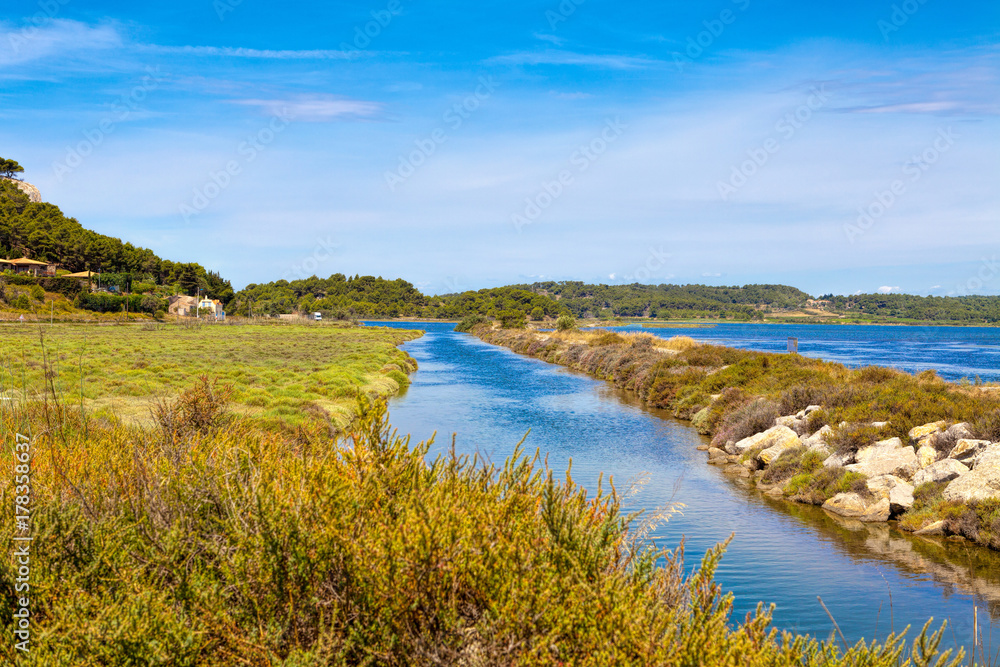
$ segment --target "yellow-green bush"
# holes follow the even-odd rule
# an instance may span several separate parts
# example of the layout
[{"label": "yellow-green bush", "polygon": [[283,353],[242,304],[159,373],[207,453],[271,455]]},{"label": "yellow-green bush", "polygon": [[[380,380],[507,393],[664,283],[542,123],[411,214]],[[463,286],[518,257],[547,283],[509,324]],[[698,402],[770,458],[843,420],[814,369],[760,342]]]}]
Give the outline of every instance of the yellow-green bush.
[{"label": "yellow-green bush", "polygon": [[[737,625],[731,617],[732,600],[712,579],[725,545],[712,550],[695,573],[684,575],[683,549],[662,552],[638,541],[614,491],[589,495],[568,480],[560,483],[538,459],[517,453],[500,467],[453,455],[428,460],[428,444],[414,446],[390,432],[383,403],[365,412],[350,435],[335,445],[320,433],[301,429],[297,436],[263,431],[248,421],[205,419],[206,428],[181,433],[144,431],[115,422],[91,423],[77,411],[50,402],[16,406],[0,415],[0,438],[34,432],[32,474],[32,652],[19,665],[426,665],[898,665],[904,650],[900,638],[849,648],[779,633],[770,626],[770,611],[760,608]],[[219,389],[206,381],[172,407],[209,414]],[[919,636],[915,664],[929,664],[941,635]],[[6,558],[0,564],[0,588],[8,601],[14,594],[15,566]],[[0,539],[9,544],[15,530],[10,512],[0,519]],[[7,476],[0,487],[0,502],[12,503],[13,486]],[[0,646],[3,659],[16,659],[12,641]],[[0,617],[6,637],[12,633],[10,614]],[[5,448],[0,465],[11,470],[11,451]]]}]

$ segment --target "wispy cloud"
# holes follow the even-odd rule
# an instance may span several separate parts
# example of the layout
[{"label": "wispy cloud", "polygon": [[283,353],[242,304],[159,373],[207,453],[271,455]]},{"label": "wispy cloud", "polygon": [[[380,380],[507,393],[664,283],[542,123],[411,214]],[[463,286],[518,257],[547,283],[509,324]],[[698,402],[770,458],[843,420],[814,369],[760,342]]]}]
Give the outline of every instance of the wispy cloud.
[{"label": "wispy cloud", "polygon": [[40,26],[24,26],[20,27],[8,25],[0,26],[0,67],[22,64],[33,61],[48,59],[52,60],[74,54],[86,54],[121,47],[122,39],[118,31],[113,25],[105,24],[94,26],[75,21],[60,19],[53,19],[47,24]]},{"label": "wispy cloud", "polygon": [[258,108],[268,115],[283,115],[301,122],[326,122],[376,118],[382,113],[383,108],[380,103],[344,98],[331,95],[313,95],[281,99],[257,99],[235,100],[234,103]]},{"label": "wispy cloud", "polygon": [[898,286],[882,286],[878,288],[877,293],[882,294],[889,294],[899,292],[901,288]]},{"label": "wispy cloud", "polygon": [[488,62],[498,64],[523,65],[559,65],[593,67],[605,69],[643,69],[657,66],[660,62],[653,60],[639,57],[616,55],[584,54],[558,50],[547,50],[545,51],[521,52],[491,58]]},{"label": "wispy cloud", "polygon": [[150,44],[137,46],[140,51],[158,54],[169,55],[188,55],[200,57],[236,58],[253,59],[284,60],[350,60],[359,56],[363,52],[357,51],[327,50],[266,50],[238,47],[198,46],[169,46]]}]

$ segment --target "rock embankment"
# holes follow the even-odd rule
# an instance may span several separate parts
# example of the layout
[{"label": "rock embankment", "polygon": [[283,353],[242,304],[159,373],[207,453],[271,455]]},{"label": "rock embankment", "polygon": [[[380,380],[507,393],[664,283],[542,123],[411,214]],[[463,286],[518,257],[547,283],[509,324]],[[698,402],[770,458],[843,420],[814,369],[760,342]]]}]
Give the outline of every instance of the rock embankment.
[{"label": "rock embankment", "polygon": [[[852,451],[835,451],[827,442],[833,431],[828,425],[810,435],[806,428],[808,414],[822,407],[811,406],[797,415],[777,418],[773,427],[736,442],[727,442],[724,450],[712,447],[709,451],[709,463],[728,466],[731,474],[754,482],[770,496],[818,503],[815,496],[803,496],[800,492],[806,470],[800,467],[806,452],[836,479],[847,480],[851,488],[841,490],[822,502],[822,508],[840,516],[867,522],[882,522],[903,516],[914,507],[914,495],[921,486],[935,485],[945,503],[955,506],[1000,500],[1000,444],[973,438],[969,424],[940,421],[913,428],[907,441],[897,437],[879,441]],[[947,523],[929,513],[921,522],[910,522],[910,528],[923,534],[947,534]],[[783,465],[799,475],[780,474]],[[881,423],[870,425],[877,429],[887,426]],[[793,455],[782,459],[786,451]]]}]

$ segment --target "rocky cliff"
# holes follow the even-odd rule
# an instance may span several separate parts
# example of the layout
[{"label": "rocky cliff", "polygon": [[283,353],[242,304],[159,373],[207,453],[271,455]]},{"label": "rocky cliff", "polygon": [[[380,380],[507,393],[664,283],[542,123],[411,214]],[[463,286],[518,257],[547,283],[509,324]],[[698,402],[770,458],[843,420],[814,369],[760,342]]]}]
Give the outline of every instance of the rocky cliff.
[{"label": "rocky cliff", "polygon": [[42,202],[41,194],[37,187],[29,183],[15,179],[7,179],[4,177],[0,177],[5,180],[9,180],[15,184],[18,188],[28,196],[31,202],[38,203]]}]

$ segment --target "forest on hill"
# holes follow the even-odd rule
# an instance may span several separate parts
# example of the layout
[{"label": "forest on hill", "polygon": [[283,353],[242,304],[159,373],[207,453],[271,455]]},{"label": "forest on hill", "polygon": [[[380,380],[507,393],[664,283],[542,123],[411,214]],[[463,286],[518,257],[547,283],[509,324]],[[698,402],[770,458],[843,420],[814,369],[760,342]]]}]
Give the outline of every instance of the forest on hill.
[{"label": "forest on hill", "polygon": [[58,207],[46,202],[34,203],[9,180],[3,178],[0,182],[0,257],[22,257],[54,263],[69,272],[91,271],[101,273],[107,283],[131,292],[134,285],[160,286],[166,291],[176,291],[194,295],[199,291],[226,304],[233,299],[234,292],[229,281],[195,263],[185,263],[162,259],[149,249],[135,246],[130,243],[86,229],[76,219],[66,217]]},{"label": "forest on hill", "polygon": [[274,315],[298,312],[321,312],[330,317],[344,319],[352,317],[369,318],[415,317],[437,319],[460,319],[471,314],[500,318],[513,311],[537,320],[566,313],[566,309],[549,297],[528,291],[505,287],[434,297],[425,296],[410,283],[401,279],[389,280],[381,277],[363,276],[350,277],[338,273],[326,279],[314,277],[293,281],[281,280],[265,284],[251,284],[236,294],[233,313],[239,315]]}]

